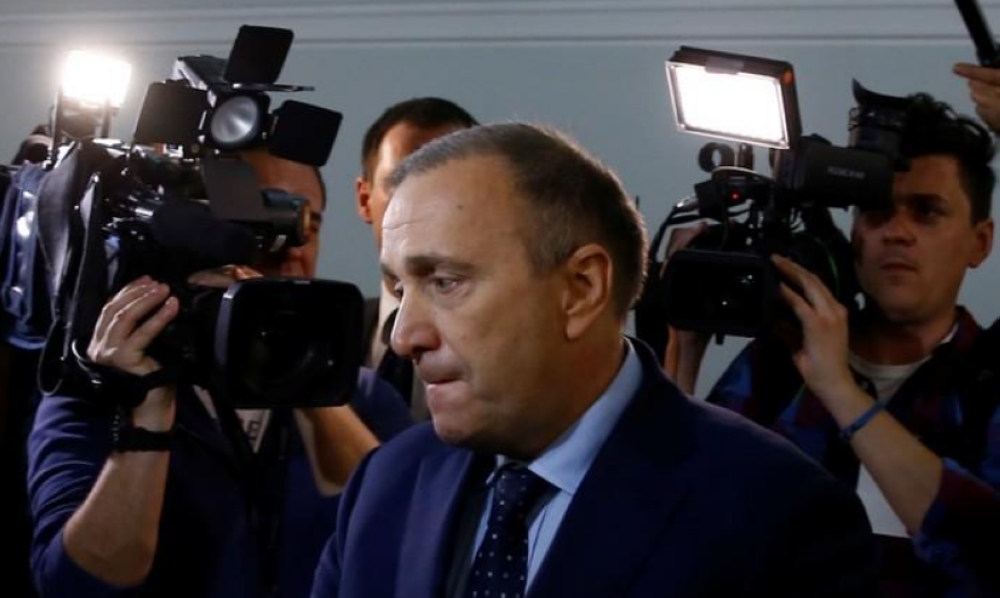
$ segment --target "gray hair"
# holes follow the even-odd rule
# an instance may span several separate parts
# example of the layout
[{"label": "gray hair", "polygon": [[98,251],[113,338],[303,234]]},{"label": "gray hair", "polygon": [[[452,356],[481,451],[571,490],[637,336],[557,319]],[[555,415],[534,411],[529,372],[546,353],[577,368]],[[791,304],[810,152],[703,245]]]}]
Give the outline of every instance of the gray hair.
[{"label": "gray hair", "polygon": [[525,228],[524,241],[536,272],[546,273],[565,262],[577,249],[588,243],[597,243],[608,251],[614,265],[613,296],[617,313],[623,317],[639,297],[645,277],[646,261],[645,257],[646,237],[643,219],[615,174],[571,139],[550,128],[523,123],[501,123],[462,130],[430,142],[405,159],[390,176],[388,184],[391,193],[410,176],[424,174],[455,160],[491,156],[500,158],[510,167],[514,188],[532,211],[533,217]]}]

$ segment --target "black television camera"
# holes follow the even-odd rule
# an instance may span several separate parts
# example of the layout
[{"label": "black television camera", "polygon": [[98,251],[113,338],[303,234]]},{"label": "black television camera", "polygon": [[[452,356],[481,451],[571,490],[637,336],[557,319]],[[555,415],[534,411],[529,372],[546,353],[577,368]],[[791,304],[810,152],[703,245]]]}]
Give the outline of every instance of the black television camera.
[{"label": "black television camera", "polygon": [[[669,62],[694,67],[698,74],[732,76],[752,70],[753,76],[774,83],[766,92],[769,99],[781,99],[785,143],[771,143],[771,177],[753,171],[752,144],[766,143],[760,139],[686,126],[683,101],[676,97],[682,76],[671,74],[672,98],[681,130],[741,141],[735,150],[722,143],[708,143],[699,156],[700,167],[711,173],[711,178],[696,185],[694,194],[676,205],[654,236],[649,253],[649,280],[637,308],[637,330],[656,347],[666,346],[666,325],[718,335],[757,336],[772,329],[777,319],[795,320],[779,295],[780,276],[769,256],[779,254],[790,258],[820,277],[841,303],[852,306],[858,293],[849,241],[832,220],[829,208],[855,206],[866,210],[888,205],[895,171],[907,167],[897,150],[906,115],[907,100],[873,93],[854,81],[853,93],[858,105],[850,112],[850,141],[848,147],[837,147],[818,137],[801,135],[792,67],[788,62],[682,47]],[[658,260],[659,247],[669,226],[704,219],[714,222],[687,247],[674,253],[664,264]]]},{"label": "black television camera", "polygon": [[[309,212],[306,199],[276,190],[261,190],[251,165],[239,158],[238,151],[264,146],[275,156],[317,167],[327,162],[342,116],[334,111],[290,100],[270,112],[270,92],[308,91],[309,87],[276,84],[293,38],[290,30],[243,25],[227,60],[209,56],[178,57],[171,80],[149,85],[131,144],[92,138],[65,139],[65,131],[55,130],[63,140],[53,151],[39,193],[38,236],[45,257],[53,324],[44,349],[39,379],[44,392],[83,392],[109,382],[109,373],[88,363],[84,354],[103,306],[121,287],[144,274],[169,285],[181,301],[181,312],[150,348],[150,353],[184,381],[212,388],[213,395],[237,407],[319,406],[345,403],[353,392],[362,356],[362,299],[357,287],[342,282],[293,279],[256,279],[236,283],[227,290],[191,287],[186,280],[194,272],[230,264],[253,264],[257,258],[304,244]],[[99,399],[126,402],[136,397],[117,397],[96,392]]]}]

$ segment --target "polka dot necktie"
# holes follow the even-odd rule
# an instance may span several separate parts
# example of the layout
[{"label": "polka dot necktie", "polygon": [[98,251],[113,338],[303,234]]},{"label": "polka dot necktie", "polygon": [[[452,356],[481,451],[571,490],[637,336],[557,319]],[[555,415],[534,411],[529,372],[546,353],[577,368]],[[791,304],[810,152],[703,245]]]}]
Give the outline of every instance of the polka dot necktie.
[{"label": "polka dot necktie", "polygon": [[497,472],[490,512],[485,535],[477,551],[466,587],[465,598],[523,598],[526,588],[528,545],[528,526],[526,520],[529,512],[544,491],[551,486],[527,468],[506,465]]}]

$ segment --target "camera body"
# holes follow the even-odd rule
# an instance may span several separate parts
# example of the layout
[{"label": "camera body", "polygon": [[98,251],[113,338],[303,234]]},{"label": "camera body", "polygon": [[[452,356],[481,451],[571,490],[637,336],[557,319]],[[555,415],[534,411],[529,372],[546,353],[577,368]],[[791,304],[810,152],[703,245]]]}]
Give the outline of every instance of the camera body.
[{"label": "camera body", "polygon": [[[898,150],[906,115],[906,100],[873,93],[854,81],[854,96],[858,105],[850,113],[850,143],[840,148],[812,135],[798,138],[788,150],[771,150],[773,177],[762,175],[732,162],[735,156],[753,153],[725,151],[716,144],[707,145],[699,162],[712,172],[710,179],[696,185],[694,197],[679,204],[657,232],[650,253],[650,280],[640,305],[644,309],[663,309],[665,322],[677,328],[715,334],[754,337],[772,330],[778,320],[796,321],[779,294],[781,277],[769,257],[775,253],[788,257],[818,276],[840,302],[853,307],[860,290],[855,279],[851,244],[831,218],[830,208],[874,209],[890,204],[895,171],[907,168]],[[672,254],[664,267],[655,260],[666,227],[679,222],[706,219],[714,222],[687,247]],[[706,154],[721,154],[723,164],[710,163]]]},{"label": "camera body", "polygon": [[[39,215],[39,237],[46,255],[54,323],[43,353],[40,380],[44,392],[88,393],[101,384],[84,353],[104,304],[123,286],[143,275],[168,284],[180,301],[180,313],[149,349],[150,355],[177,373],[179,380],[213,389],[213,397],[239,407],[296,407],[344,404],[353,392],[362,358],[362,296],[355,286],[333,281],[262,279],[238,282],[228,289],[191,287],[186,281],[194,272],[234,264],[254,264],[262,257],[279,254],[307,241],[309,209],[307,199],[277,190],[262,190],[251,166],[239,157],[239,151],[266,148],[271,155],[317,167],[326,162],[342,117],[336,112],[296,102],[269,113],[269,92],[297,91],[310,88],[275,84],[292,38],[289,30],[243,26],[228,60],[202,56],[178,58],[174,79],[149,86],[132,144],[88,138],[61,145],[39,190],[40,202],[57,207]],[[92,394],[102,401],[128,401],[99,392]]]}]

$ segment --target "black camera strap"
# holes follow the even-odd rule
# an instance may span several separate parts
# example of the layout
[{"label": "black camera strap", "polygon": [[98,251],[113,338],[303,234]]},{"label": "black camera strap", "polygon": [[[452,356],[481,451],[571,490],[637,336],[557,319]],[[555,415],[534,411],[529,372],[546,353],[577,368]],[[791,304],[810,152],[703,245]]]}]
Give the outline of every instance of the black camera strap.
[{"label": "black camera strap", "polygon": [[103,303],[102,296],[107,287],[107,267],[103,240],[99,232],[106,218],[100,199],[100,177],[94,175],[114,162],[106,150],[88,140],[75,145],[68,154],[47,176],[39,189],[38,220],[39,245],[45,259],[46,277],[51,294],[52,323],[47,338],[39,374],[39,386],[46,395],[58,392],[71,393],[79,391],[77,384],[87,384],[81,378],[72,354],[76,340],[89,338]]},{"label": "black camera strap", "polygon": [[282,561],[279,554],[288,492],[289,461],[292,435],[295,424],[293,411],[286,409],[272,410],[272,419],[257,457],[262,462],[256,470],[258,474],[258,494],[264,499],[264,515],[261,519],[259,526],[261,537],[261,580],[269,596],[275,596],[279,594],[280,565]]},{"label": "black camera strap", "polygon": [[210,393],[222,431],[233,448],[237,462],[238,478],[243,487],[251,535],[257,543],[259,565],[258,578],[267,596],[277,595],[281,560],[279,554],[284,510],[286,501],[292,428],[295,424],[293,411],[286,409],[273,409],[259,451],[255,452],[234,407],[224,399],[216,399],[216,393]]}]

